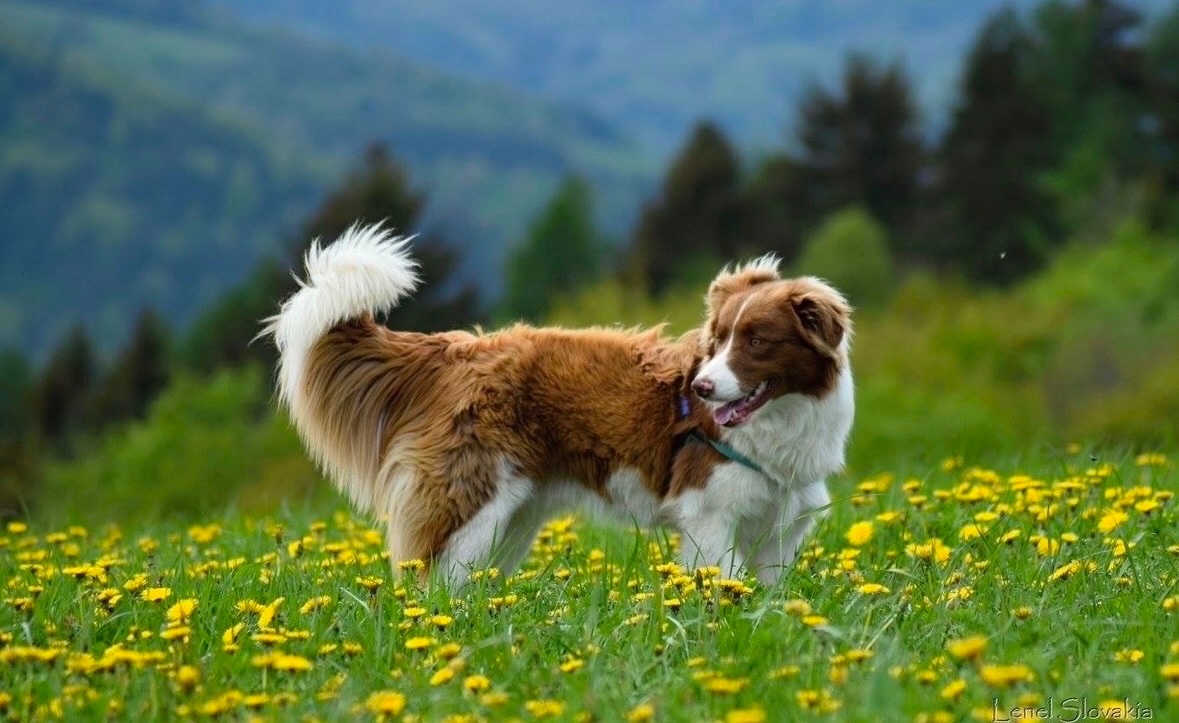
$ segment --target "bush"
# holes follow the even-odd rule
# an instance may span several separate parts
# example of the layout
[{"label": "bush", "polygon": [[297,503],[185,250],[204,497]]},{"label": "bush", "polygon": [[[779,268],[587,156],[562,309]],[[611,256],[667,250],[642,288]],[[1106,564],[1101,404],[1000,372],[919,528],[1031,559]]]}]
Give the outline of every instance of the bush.
[{"label": "bush", "polygon": [[153,405],[146,420],[129,425],[98,440],[93,451],[76,461],[49,464],[44,474],[40,504],[42,517],[96,522],[161,517],[194,517],[230,506],[252,509],[273,508],[282,498],[306,494],[319,480],[285,418],[272,412],[269,389],[259,368],[222,372],[205,381],[186,376],[175,381]]},{"label": "bush", "polygon": [[889,253],[887,235],[883,227],[864,210],[857,207],[848,207],[833,214],[805,241],[801,256],[794,270],[796,274],[817,276],[828,281],[841,290],[853,305],[862,308],[880,307],[891,297],[895,278]]}]

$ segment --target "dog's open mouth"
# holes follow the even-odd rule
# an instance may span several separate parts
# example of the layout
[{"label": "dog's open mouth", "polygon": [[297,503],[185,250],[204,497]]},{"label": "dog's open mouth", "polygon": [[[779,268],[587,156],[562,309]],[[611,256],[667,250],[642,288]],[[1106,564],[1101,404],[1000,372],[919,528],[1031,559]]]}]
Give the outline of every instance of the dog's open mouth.
[{"label": "dog's open mouth", "polygon": [[749,394],[742,398],[722,405],[713,410],[714,420],[720,425],[727,427],[734,427],[746,422],[753,413],[768,401],[770,389],[768,383],[763,381]]}]

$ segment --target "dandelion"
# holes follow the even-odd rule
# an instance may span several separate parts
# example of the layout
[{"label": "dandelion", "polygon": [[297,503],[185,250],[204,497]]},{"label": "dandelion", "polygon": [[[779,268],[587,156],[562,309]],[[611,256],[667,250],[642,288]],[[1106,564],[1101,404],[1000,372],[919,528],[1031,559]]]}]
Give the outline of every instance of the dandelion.
[{"label": "dandelion", "polygon": [[866,521],[860,521],[851,525],[846,534],[846,538],[849,544],[858,547],[862,546],[871,540],[874,534],[874,526],[872,522]]},{"label": "dandelion", "polygon": [[1179,683],[1179,663],[1169,663],[1164,665],[1160,669],[1160,675],[1166,680],[1171,683]]},{"label": "dandelion", "polygon": [[310,614],[323,608],[330,604],[333,599],[329,596],[318,596],[310,599],[300,607],[300,613],[306,615]]},{"label": "dandelion", "polygon": [[1136,649],[1125,649],[1114,652],[1113,657],[1114,661],[1133,664],[1142,660],[1144,656],[1144,652]]},{"label": "dandelion", "polygon": [[170,588],[164,587],[155,587],[144,589],[141,594],[141,598],[145,601],[150,602],[162,602],[171,596],[172,592]]},{"label": "dandelion", "polygon": [[1033,609],[1028,606],[1019,606],[1013,612],[1015,617],[1020,620],[1028,620],[1033,614]]},{"label": "dandelion", "polygon": [[1098,531],[1104,534],[1108,534],[1129,520],[1129,516],[1121,510],[1115,509],[1108,509],[1102,516],[1098,524]]},{"label": "dandelion", "polygon": [[405,641],[404,646],[407,650],[416,651],[428,648],[436,644],[434,639],[427,637],[413,637]]},{"label": "dandelion", "polygon": [[466,692],[475,694],[484,692],[490,689],[491,685],[490,679],[483,675],[473,675],[467,677],[463,682],[463,688]]},{"label": "dandelion", "polygon": [[190,619],[198,604],[197,599],[187,598],[178,601],[169,608],[166,613],[167,620],[172,624],[181,624],[185,623]]},{"label": "dandelion", "polygon": [[432,624],[441,629],[444,629],[453,623],[453,618],[447,615],[440,615],[431,616],[431,620]]},{"label": "dandelion", "polygon": [[1057,568],[1049,577],[1050,581],[1066,580],[1076,574],[1083,568],[1079,561],[1072,561]]},{"label": "dandelion", "polygon": [[879,583],[863,583],[857,588],[860,593],[864,595],[878,595],[887,594],[891,592],[889,588]]},{"label": "dandelion", "polygon": [[801,618],[802,623],[810,627],[816,627],[828,624],[829,620],[825,617],[820,615],[813,614],[809,615],[806,615]]},{"label": "dandelion", "polygon": [[720,695],[733,695],[738,693],[745,689],[749,684],[749,680],[745,678],[737,679],[732,679],[721,676],[715,676],[704,682],[704,689],[710,693]]},{"label": "dandelion", "polygon": [[508,702],[510,698],[507,694],[501,691],[494,691],[482,695],[479,699],[479,703],[484,706],[490,708],[500,707]]},{"label": "dandelion", "polygon": [[725,716],[725,723],[764,723],[767,719],[767,715],[764,709],[756,705],[755,707],[742,709],[736,709],[728,711]]},{"label": "dandelion", "polygon": [[406,697],[401,693],[390,691],[379,691],[370,695],[365,704],[366,709],[370,712],[379,715],[389,715],[394,716],[399,714],[404,710],[406,703]]},{"label": "dandelion", "polygon": [[784,603],[784,610],[786,613],[800,618],[811,614],[812,610],[811,606],[807,601],[799,599],[793,599]]},{"label": "dandelion", "polygon": [[1169,613],[1179,610],[1179,596],[1172,596],[1162,600],[1162,608]]},{"label": "dandelion", "polygon": [[946,649],[953,658],[960,660],[974,660],[979,658],[987,646],[988,641],[985,636],[977,635],[951,641],[947,644]]},{"label": "dandelion", "polygon": [[533,717],[538,719],[554,717],[562,715],[565,709],[565,705],[560,702],[552,700],[530,700],[525,703],[525,708]]},{"label": "dandelion", "polygon": [[583,660],[576,658],[572,658],[560,664],[559,668],[561,672],[567,674],[575,672],[585,666],[585,664]]},{"label": "dandelion", "polygon": [[940,693],[941,697],[952,701],[958,699],[965,690],[967,686],[966,681],[960,678],[944,686]]},{"label": "dandelion", "polygon": [[166,629],[160,633],[160,638],[164,640],[169,641],[180,639],[187,641],[191,633],[191,628],[188,626],[175,626]]},{"label": "dandelion", "polygon": [[440,686],[452,680],[456,674],[454,669],[450,667],[444,667],[435,672],[429,681],[431,686]]},{"label": "dandelion", "polygon": [[655,719],[655,711],[654,706],[649,703],[643,703],[630,710],[627,715],[626,719],[627,723],[648,723]]},{"label": "dandelion", "polygon": [[1007,688],[1016,683],[1033,681],[1035,677],[1034,673],[1027,666],[1020,664],[1010,665],[984,665],[979,671],[979,675],[983,682],[993,688]]}]

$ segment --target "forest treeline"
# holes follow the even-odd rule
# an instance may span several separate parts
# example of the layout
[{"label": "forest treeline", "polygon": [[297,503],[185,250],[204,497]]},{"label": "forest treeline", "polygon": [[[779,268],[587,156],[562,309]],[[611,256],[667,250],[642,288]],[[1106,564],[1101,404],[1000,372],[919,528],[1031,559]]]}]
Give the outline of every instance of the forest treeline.
[{"label": "forest treeline", "polygon": [[[853,54],[835,85],[813,84],[784,125],[784,147],[749,162],[717,125],[704,121],[693,129],[625,239],[608,239],[595,227],[592,188],[581,177],[569,176],[519,241],[503,270],[506,292],[493,302],[457,279],[457,246],[426,228],[413,242],[426,281],[414,298],[386,319],[393,328],[426,331],[516,320],[577,323],[698,318],[702,286],[726,261],[773,251],[787,270],[824,275],[845,290],[861,313],[858,348],[879,380],[864,388],[861,418],[878,408],[894,416],[892,436],[870,427],[864,435],[880,448],[918,438],[928,426],[950,426],[984,444],[1028,431],[1019,424],[1049,423],[1057,433],[1106,435],[1111,426],[1084,419],[1100,413],[1071,399],[1073,393],[1101,396],[1103,415],[1128,429],[1128,439],[1165,440],[1174,430],[1131,424],[1142,396],[1155,401],[1141,415],[1164,414],[1179,401],[1179,378],[1158,369],[1179,350],[1163,341],[1179,324],[1179,311],[1166,295],[1179,279],[1179,7],[1148,24],[1129,6],[1110,0],[1048,1],[1027,15],[1001,9],[980,28],[968,54],[946,129],[928,139],[905,65]],[[312,238],[332,239],[357,220],[380,221],[405,232],[420,230],[424,197],[392,150],[378,143],[364,150],[352,171],[276,255],[261,262],[245,282],[210,306],[189,329],[169,329],[151,309],[144,310],[126,347],[102,364],[85,329],[74,329],[37,369],[16,349],[0,354],[0,512],[17,515],[60,504],[91,505],[121,489],[134,500],[137,484],[179,488],[159,506],[178,509],[207,502],[210,485],[232,489],[235,475],[310,481],[314,473],[294,462],[259,472],[258,457],[296,458],[298,445],[272,414],[267,382],[275,350],[252,339],[277,302],[296,287],[291,275]],[[235,450],[207,449],[205,455],[241,456],[227,471],[204,472],[199,448],[166,485],[156,479],[182,428],[223,426],[233,419]],[[1136,334],[1131,341],[1077,321],[1069,344],[1052,336],[1081,316]],[[901,388],[908,377],[930,385],[926,398]],[[874,347],[925,358],[925,367]]]}]

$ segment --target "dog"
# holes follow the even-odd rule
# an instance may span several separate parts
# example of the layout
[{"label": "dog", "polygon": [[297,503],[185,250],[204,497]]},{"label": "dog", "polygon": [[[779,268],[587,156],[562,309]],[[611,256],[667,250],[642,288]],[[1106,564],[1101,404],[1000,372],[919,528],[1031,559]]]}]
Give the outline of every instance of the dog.
[{"label": "dog", "polygon": [[681,531],[683,562],[688,569],[717,565],[730,578],[751,572],[770,585],[790,566],[808,533],[830,502],[824,478],[841,469],[855,410],[850,358],[851,309],[839,292],[816,278],[782,279],[772,255],[721,271],[707,290],[705,325],[676,339],[664,337],[661,327],[647,330],[538,328],[519,324],[492,333],[459,331],[427,334],[391,330],[375,321],[415,289],[419,278],[406,240],[377,225],[355,225],[326,248],[314,242],[305,257],[306,278],[262,329],[278,347],[277,393],[313,459],[357,507],[384,520],[390,561],[421,560],[455,589],[464,585],[473,569],[494,565],[508,575],[520,565],[544,520],[573,506],[616,513],[643,526],[669,524]]}]

